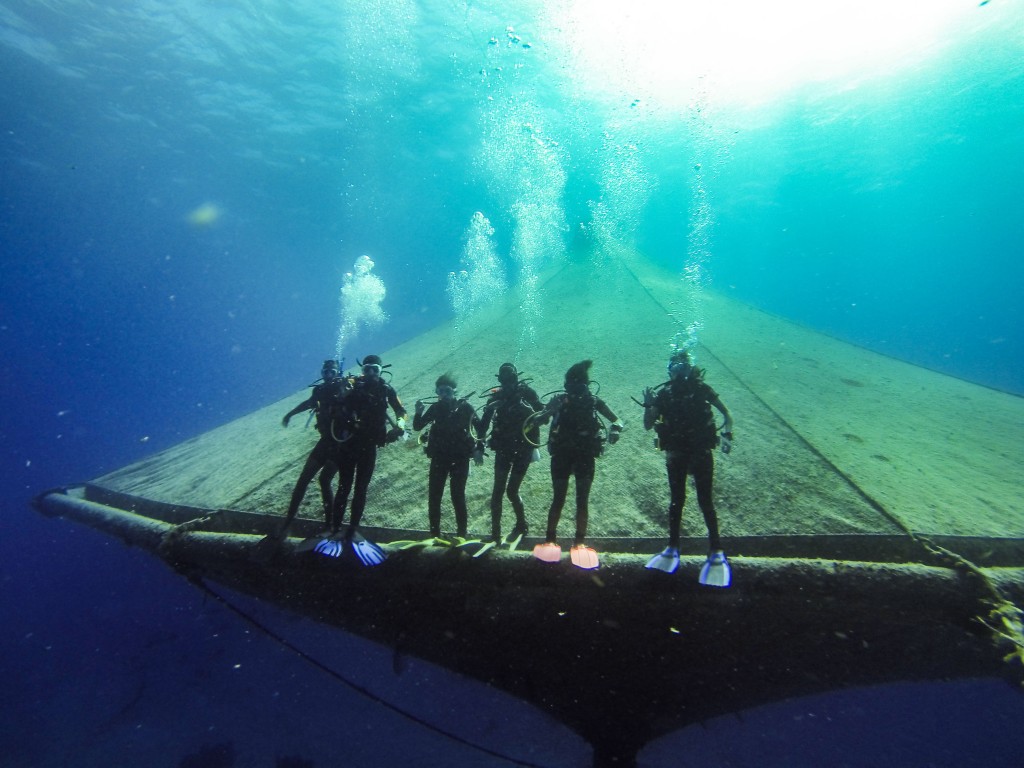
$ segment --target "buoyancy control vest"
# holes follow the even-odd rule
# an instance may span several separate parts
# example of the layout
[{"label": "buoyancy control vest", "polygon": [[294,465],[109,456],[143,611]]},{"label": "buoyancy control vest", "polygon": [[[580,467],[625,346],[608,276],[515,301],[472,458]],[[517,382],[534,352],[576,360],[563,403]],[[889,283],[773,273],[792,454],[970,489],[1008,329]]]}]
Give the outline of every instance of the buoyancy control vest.
[{"label": "buoyancy control vest", "polygon": [[429,430],[420,441],[424,443],[425,453],[430,457],[467,458],[472,454],[476,441],[471,431],[475,420],[475,410],[466,400],[462,399],[450,405],[439,401],[429,407],[433,412]]},{"label": "buoyancy control vest", "polygon": [[352,386],[351,380],[346,377],[338,377],[329,382],[325,382],[315,386],[313,394],[316,428],[322,437],[330,438],[332,429],[338,417],[339,413],[345,409],[345,399]]},{"label": "buoyancy control vest", "polygon": [[530,392],[525,392],[521,384],[509,396],[500,389],[495,390],[487,406],[492,412],[491,430],[488,445],[493,451],[518,453],[532,450],[539,442],[539,426],[533,424],[524,432],[524,425],[527,419],[536,412],[534,408],[527,400]]},{"label": "buoyancy control vest", "polygon": [[361,446],[370,445],[383,446],[386,442],[388,427],[388,415],[389,399],[393,391],[391,385],[379,380],[369,380],[363,377],[359,377],[352,380],[351,388],[332,416],[333,437],[340,442],[348,442],[350,439]]},{"label": "buoyancy control vest", "polygon": [[654,426],[661,450],[684,453],[697,454],[712,450],[719,442],[716,424],[710,402],[718,396],[713,389],[699,378],[689,378],[670,382],[657,393],[655,403],[659,416]]},{"label": "buoyancy control vest", "polygon": [[588,392],[581,394],[559,394],[549,433],[549,449],[552,454],[563,453],[576,453],[598,457],[603,452],[605,432],[604,425],[597,413],[598,401],[594,395]]}]

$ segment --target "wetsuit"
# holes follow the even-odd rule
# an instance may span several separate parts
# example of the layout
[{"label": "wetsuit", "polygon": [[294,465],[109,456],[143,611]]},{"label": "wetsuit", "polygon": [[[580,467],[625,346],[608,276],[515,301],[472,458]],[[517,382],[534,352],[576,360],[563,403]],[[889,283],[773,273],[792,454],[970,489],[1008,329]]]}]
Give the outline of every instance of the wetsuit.
[{"label": "wetsuit", "polygon": [[288,412],[284,418],[284,424],[292,417],[304,411],[314,411],[316,420],[316,428],[320,434],[320,438],[308,456],[294,488],[282,530],[286,530],[293,520],[303,499],[309,483],[316,474],[320,472],[319,482],[326,523],[330,524],[330,512],[333,502],[332,480],[337,471],[335,464],[331,460],[334,444],[330,432],[331,412],[333,406],[341,402],[347,391],[350,382],[341,376],[330,381],[315,385],[309,398]]},{"label": "wetsuit", "polygon": [[600,414],[610,421],[617,422],[617,418],[603,401],[587,392],[558,395],[546,406],[551,415],[551,428],[549,434],[549,450],[551,454],[551,470],[553,497],[549,511],[547,527],[547,541],[556,541],[557,527],[567,495],[569,478],[575,475],[576,505],[576,523],[575,544],[582,544],[586,535],[589,516],[589,494],[594,479],[596,458],[603,450],[602,428],[596,414]]},{"label": "wetsuit", "polygon": [[679,548],[681,519],[686,497],[687,475],[693,475],[698,502],[708,530],[710,550],[721,549],[717,517],[713,501],[714,449],[718,443],[717,431],[711,407],[712,402],[719,401],[717,393],[697,375],[671,381],[656,393],[652,412],[644,417],[655,423],[661,449],[665,451],[667,472],[670,492],[669,513],[669,546]]},{"label": "wetsuit", "polygon": [[535,446],[539,441],[538,428],[532,426],[532,445],[523,432],[524,422],[530,415],[543,409],[542,403],[534,390],[525,384],[518,383],[513,387],[501,386],[493,391],[480,419],[477,429],[478,438],[482,441],[493,419],[493,427],[488,445],[494,452],[495,473],[490,504],[492,523],[492,539],[500,541],[503,497],[506,493],[516,517],[513,533],[524,533],[528,530],[524,506],[519,491],[533,457]]},{"label": "wetsuit", "polygon": [[445,483],[449,482],[451,497],[456,519],[457,536],[463,537],[467,536],[468,513],[465,490],[469,474],[469,466],[475,443],[471,430],[476,427],[478,421],[473,407],[465,400],[441,400],[432,403],[423,413],[415,414],[412,427],[418,431],[432,424],[426,448],[430,461],[428,488],[428,519],[431,536],[440,536],[441,506]]},{"label": "wetsuit", "polygon": [[350,523],[346,535],[350,538],[360,523],[365,507],[368,487],[375,469],[378,447],[385,445],[388,438],[388,406],[393,409],[397,418],[405,418],[406,412],[393,387],[380,379],[361,376],[353,380],[353,386],[346,399],[344,423],[335,423],[334,431],[338,441],[334,450],[334,458],[339,474],[339,489],[334,501],[332,528],[337,531],[343,520],[346,506],[351,492]]}]

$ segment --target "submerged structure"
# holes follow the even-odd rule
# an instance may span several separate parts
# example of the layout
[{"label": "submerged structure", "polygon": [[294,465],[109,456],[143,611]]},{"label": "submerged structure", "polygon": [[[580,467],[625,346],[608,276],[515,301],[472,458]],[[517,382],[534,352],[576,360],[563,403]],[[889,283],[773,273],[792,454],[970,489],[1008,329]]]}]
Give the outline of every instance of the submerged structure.
[{"label": "submerged structure", "polygon": [[[601,396],[627,424],[621,440],[600,458],[591,498],[590,541],[603,556],[598,572],[541,563],[529,556],[530,537],[518,552],[495,551],[476,559],[452,549],[391,550],[386,564],[366,569],[353,557],[330,558],[294,551],[295,539],[269,554],[259,543],[280,521],[301,464],[316,438],[312,430],[281,429],[280,418],[304,392],[85,485],[44,494],[36,503],[42,512],[79,521],[153,552],[185,575],[223,584],[472,677],[527,700],[577,731],[594,746],[594,765],[630,766],[644,743],[696,721],[792,696],[883,681],[1002,675],[1019,685],[1024,657],[1019,608],[1024,601],[1024,505],[1021,494],[1024,399],[947,377],[844,343],[712,293],[703,298],[704,331],[695,358],[736,419],[734,451],[716,459],[716,499],[724,542],[733,564],[733,586],[716,590],[696,583],[707,539],[694,498],[686,504],[682,568],[673,576],[642,567],[665,544],[667,493],[663,460],[631,399],[664,380],[667,344],[678,326],[679,277],[660,273],[628,252],[563,265],[542,282],[544,314],[528,318],[536,343],[522,347],[521,297],[513,296],[460,326],[436,328],[382,355],[406,404],[432,393],[434,379],[446,370],[456,372],[464,392],[488,390],[501,363],[512,359],[540,393],[558,389],[569,365],[591,357]],[[426,460],[413,439],[381,450],[362,530],[380,544],[426,536]],[[532,533],[544,531],[551,482],[543,461],[530,471],[522,490]],[[469,480],[470,532],[489,532],[490,465],[483,466]],[[312,485],[292,535],[310,536],[322,528],[318,494]],[[568,509],[561,525],[569,533],[572,515]]]}]

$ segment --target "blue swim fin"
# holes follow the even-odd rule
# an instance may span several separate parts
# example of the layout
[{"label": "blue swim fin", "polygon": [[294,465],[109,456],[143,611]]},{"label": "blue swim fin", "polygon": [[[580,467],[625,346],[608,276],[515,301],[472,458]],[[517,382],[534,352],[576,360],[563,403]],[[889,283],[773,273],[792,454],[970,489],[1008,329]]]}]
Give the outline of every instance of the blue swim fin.
[{"label": "blue swim fin", "polygon": [[699,583],[706,586],[723,587],[729,587],[731,582],[731,568],[723,550],[714,550],[709,553],[707,560],[700,570]]},{"label": "blue swim fin", "polygon": [[328,554],[322,551],[322,547],[333,541],[329,531],[325,531],[314,536],[305,538],[294,547],[293,552],[297,553],[316,552],[323,554]]},{"label": "blue swim fin", "polygon": [[649,560],[645,567],[648,569],[662,571],[669,574],[675,573],[679,566],[679,550],[675,547],[668,547],[660,553]]},{"label": "blue swim fin", "polygon": [[343,544],[341,540],[333,538],[323,538],[318,542],[313,551],[326,556],[335,558],[340,557],[343,551]]},{"label": "blue swim fin", "polygon": [[365,538],[360,533],[356,532],[351,536],[351,542],[353,551],[364,566],[374,566],[379,565],[387,559],[387,555],[381,547]]}]

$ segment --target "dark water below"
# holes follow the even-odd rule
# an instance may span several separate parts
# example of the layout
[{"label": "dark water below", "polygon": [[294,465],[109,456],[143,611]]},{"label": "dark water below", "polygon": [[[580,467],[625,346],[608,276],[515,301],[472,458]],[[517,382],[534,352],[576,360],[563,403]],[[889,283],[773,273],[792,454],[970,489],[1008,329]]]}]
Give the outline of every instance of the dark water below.
[{"label": "dark water below", "polygon": [[[11,765],[174,764],[203,747],[232,744],[237,765],[270,766],[278,756],[385,766],[422,753],[421,765],[485,764],[486,758],[416,725],[379,712],[191,590],[157,564],[86,531],[32,516],[26,501],[43,488],[98,476],[296,391],[310,380],[338,343],[338,290],[359,254],[370,254],[386,290],[386,324],[361,328],[342,350],[348,359],[387,348],[451,317],[447,273],[473,266],[466,233],[477,210],[489,217],[499,272],[513,285],[565,255],[581,235],[630,239],[658,263],[690,275],[689,291],[720,291],[822,331],[927,367],[1016,394],[1024,392],[1020,180],[1024,157],[1020,8],[1010,3],[940,4],[921,12],[895,58],[859,63],[830,75],[807,62],[787,88],[758,84],[757,100],[737,100],[736,67],[687,80],[677,60],[645,69],[668,49],[682,56],[715,29],[684,24],[631,27],[641,9],[616,18],[616,37],[600,38],[597,9],[573,16],[573,3],[354,3],[340,9],[307,2],[99,6],[83,1],[57,4],[9,2],[0,10],[0,179],[0,391],[7,406],[0,434],[3,456],[3,677],[15,692],[0,738]],[[650,748],[645,764],[814,765],[1018,765],[1021,698],[1001,684],[989,681],[845,693],[715,722]],[[484,703],[451,680],[402,688],[383,673],[377,681],[392,699],[429,702],[437,689],[488,714],[471,735],[502,751],[524,715],[507,703]],[[547,723],[531,758],[544,765],[585,765],[581,746]],[[862,9],[878,32],[897,33],[897,9]],[[793,43],[781,41],[775,54],[740,70],[750,83]],[[624,78],[589,69],[603,51]],[[751,32],[742,15],[730,21],[739,38]],[[358,644],[340,638],[340,656],[359,654]]]}]

